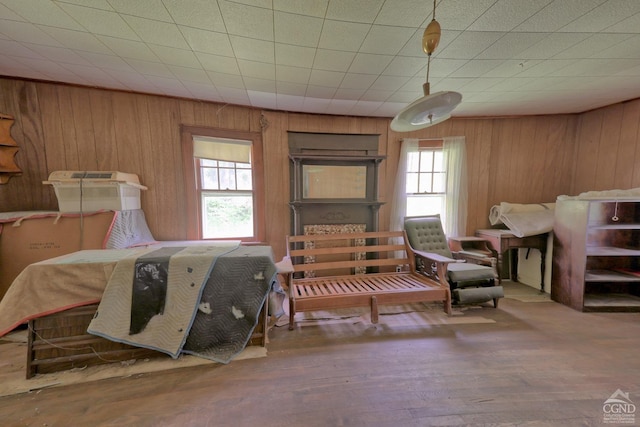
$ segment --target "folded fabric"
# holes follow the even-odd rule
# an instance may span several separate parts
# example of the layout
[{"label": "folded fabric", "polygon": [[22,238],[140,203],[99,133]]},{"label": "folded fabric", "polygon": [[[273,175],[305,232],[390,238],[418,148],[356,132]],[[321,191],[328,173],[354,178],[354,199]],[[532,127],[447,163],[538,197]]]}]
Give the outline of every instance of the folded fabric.
[{"label": "folded fabric", "polygon": [[504,224],[518,237],[522,237],[540,234],[548,232],[553,229],[555,203],[521,204],[503,202],[499,205],[495,205],[490,209],[489,220],[492,225]]}]

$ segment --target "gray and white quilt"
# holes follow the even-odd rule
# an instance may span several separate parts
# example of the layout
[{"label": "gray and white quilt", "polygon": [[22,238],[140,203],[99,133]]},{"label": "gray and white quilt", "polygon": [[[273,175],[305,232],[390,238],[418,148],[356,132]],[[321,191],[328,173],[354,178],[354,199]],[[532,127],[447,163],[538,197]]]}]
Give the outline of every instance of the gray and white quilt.
[{"label": "gray and white quilt", "polygon": [[164,352],[176,358],[182,353],[192,354],[226,364],[246,346],[258,322],[260,312],[276,281],[276,271],[271,248],[267,246],[198,246],[152,248],[143,254],[119,261],[110,278],[95,316],[88,328],[89,333],[114,341]]}]

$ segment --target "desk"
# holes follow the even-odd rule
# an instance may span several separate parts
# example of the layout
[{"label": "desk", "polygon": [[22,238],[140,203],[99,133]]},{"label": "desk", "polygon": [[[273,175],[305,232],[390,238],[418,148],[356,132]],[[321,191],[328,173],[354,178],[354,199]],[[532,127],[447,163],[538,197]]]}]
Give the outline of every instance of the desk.
[{"label": "desk", "polygon": [[517,251],[512,251],[512,249],[527,248],[531,248],[538,249],[541,253],[541,264],[540,268],[541,274],[541,284],[540,291],[544,292],[545,265],[548,233],[522,237],[518,237],[508,230],[496,229],[483,229],[475,231],[476,236],[487,240],[496,251],[498,258],[498,272],[501,276],[502,258],[503,254],[508,251],[511,257],[511,281],[517,281],[517,272],[518,258]]}]

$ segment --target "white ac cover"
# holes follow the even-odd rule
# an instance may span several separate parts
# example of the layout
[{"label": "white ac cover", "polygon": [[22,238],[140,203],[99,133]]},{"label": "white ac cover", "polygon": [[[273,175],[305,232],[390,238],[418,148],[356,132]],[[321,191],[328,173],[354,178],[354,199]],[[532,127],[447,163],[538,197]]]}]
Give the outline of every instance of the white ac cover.
[{"label": "white ac cover", "polygon": [[60,212],[90,212],[102,210],[129,210],[141,208],[140,197],[140,190],[147,190],[145,186],[141,185],[137,175],[115,171],[55,171],[50,174],[48,180],[42,183],[54,186]]}]

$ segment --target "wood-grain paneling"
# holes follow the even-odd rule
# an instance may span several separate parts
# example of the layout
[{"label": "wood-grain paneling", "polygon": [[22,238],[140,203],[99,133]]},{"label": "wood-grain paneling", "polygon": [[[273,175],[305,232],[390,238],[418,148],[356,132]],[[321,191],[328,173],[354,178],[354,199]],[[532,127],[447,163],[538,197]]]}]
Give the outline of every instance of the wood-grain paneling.
[{"label": "wood-grain paneling", "polygon": [[582,191],[640,186],[640,153],[635,153],[639,140],[640,100],[615,105],[579,115],[536,116],[516,118],[456,118],[423,130],[402,134],[389,130],[389,119],[306,114],[269,111],[239,106],[7,78],[0,78],[0,112],[16,117],[11,134],[21,147],[15,160],[24,172],[0,187],[0,211],[58,209],[53,189],[41,183],[54,170],[115,170],[137,174],[149,190],[142,193],[142,205],[154,237],[164,240],[187,238],[187,228],[180,133],[180,125],[201,126],[242,131],[263,132],[266,238],[278,257],[284,255],[284,236],[290,232],[290,223],[287,131],[379,134],[379,154],[388,156],[380,166],[379,200],[386,203],[380,210],[379,221],[382,229],[387,229],[401,139],[405,137],[434,138],[466,136],[469,185],[469,210],[467,231],[489,227],[488,214],[492,205],[502,202],[523,203],[553,202],[560,194],[576,194]]}]

